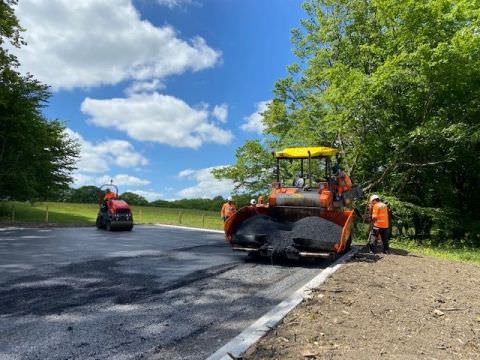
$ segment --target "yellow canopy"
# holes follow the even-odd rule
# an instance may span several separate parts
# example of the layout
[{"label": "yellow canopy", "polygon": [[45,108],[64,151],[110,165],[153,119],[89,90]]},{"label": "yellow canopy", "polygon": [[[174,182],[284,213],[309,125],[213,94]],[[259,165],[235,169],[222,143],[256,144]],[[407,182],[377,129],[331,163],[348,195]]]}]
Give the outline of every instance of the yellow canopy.
[{"label": "yellow canopy", "polygon": [[277,158],[288,158],[297,159],[308,158],[310,153],[310,157],[313,158],[333,156],[337,154],[338,150],[334,148],[328,147],[324,147],[305,147],[287,148],[281,151],[274,152],[274,156]]}]

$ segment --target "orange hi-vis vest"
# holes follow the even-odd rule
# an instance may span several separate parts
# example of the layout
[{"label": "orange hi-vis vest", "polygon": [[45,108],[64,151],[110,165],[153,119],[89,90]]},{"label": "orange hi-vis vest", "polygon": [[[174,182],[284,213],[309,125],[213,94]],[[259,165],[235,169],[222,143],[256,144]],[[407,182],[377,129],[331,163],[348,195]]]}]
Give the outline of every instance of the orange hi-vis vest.
[{"label": "orange hi-vis vest", "polygon": [[372,215],[373,225],[375,227],[384,229],[389,228],[389,220],[388,209],[387,205],[381,202],[378,202],[373,205],[372,211]]},{"label": "orange hi-vis vest", "polygon": [[352,188],[352,183],[351,179],[348,175],[344,173],[343,175],[338,178],[338,185],[337,190],[339,194],[342,194]]},{"label": "orange hi-vis vest", "polygon": [[115,199],[116,197],[115,193],[111,192],[109,193],[105,193],[104,200],[106,201]]},{"label": "orange hi-vis vest", "polygon": [[223,204],[221,211],[221,217],[230,217],[236,212],[236,208],[235,204],[231,203],[230,205],[227,201],[227,203]]}]

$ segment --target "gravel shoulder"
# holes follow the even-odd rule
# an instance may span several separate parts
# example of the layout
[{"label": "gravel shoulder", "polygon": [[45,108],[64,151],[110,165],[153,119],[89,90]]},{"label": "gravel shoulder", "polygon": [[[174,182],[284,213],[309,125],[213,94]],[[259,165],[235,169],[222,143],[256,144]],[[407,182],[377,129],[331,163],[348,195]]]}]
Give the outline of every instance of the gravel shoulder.
[{"label": "gravel shoulder", "polygon": [[360,252],[334,275],[306,301],[288,315],[278,327],[274,329],[246,353],[244,359],[414,359],[480,359],[480,267],[475,265],[417,256],[398,249],[388,256],[376,256]]}]

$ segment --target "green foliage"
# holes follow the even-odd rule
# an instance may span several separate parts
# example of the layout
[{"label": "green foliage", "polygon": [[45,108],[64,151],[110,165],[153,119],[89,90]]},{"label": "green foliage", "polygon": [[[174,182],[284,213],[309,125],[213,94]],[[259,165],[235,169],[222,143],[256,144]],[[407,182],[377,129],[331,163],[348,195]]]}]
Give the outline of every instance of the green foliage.
[{"label": "green foliage", "polygon": [[145,206],[143,205],[148,205],[149,203],[144,197],[132,192],[126,192],[120,195],[120,199],[121,199],[127,202],[128,204],[133,205],[140,205]]},{"label": "green foliage", "polygon": [[21,29],[11,7],[16,1],[1,1],[0,6],[0,198],[13,198],[21,200],[30,199],[43,199],[52,197],[66,189],[68,184],[72,180],[70,174],[75,167],[75,159],[78,155],[78,146],[74,141],[65,136],[63,124],[56,120],[47,122],[42,113],[42,108],[46,103],[50,95],[46,86],[38,82],[31,75],[23,76],[17,72],[18,64],[17,59],[3,47],[6,42],[17,47],[24,44],[20,36]]},{"label": "green foliage", "polygon": [[212,170],[212,172],[216,178],[227,178],[235,180],[235,189],[238,193],[243,189],[247,189],[253,193],[263,190],[271,183],[275,162],[271,152],[265,149],[259,141],[248,141],[236,151],[237,164],[231,166]]},{"label": "green foliage", "polygon": [[67,197],[66,201],[74,203],[98,203],[97,194],[100,190],[97,186],[83,186],[77,189],[70,189],[69,193]]},{"label": "green foliage", "polygon": [[[400,233],[397,235],[408,237],[413,237],[419,241],[427,238],[431,238],[437,241],[442,241],[446,239],[459,238],[464,236],[464,231],[461,223],[458,222],[459,214],[452,209],[448,208],[435,208],[423,207],[407,202],[399,200],[392,196],[386,196],[382,198],[389,206],[392,224],[398,227]],[[409,232],[409,229],[414,229],[413,233]]]},{"label": "green foliage", "polygon": [[[189,209],[202,210],[217,212],[219,212],[222,206],[227,200],[221,197],[222,196],[218,196],[212,199],[184,199],[171,201],[159,200],[154,201],[149,204],[152,206],[164,208]],[[238,207],[245,206],[249,204],[251,197],[247,194],[242,194],[234,197],[234,200]]]},{"label": "green foliage", "polygon": [[309,0],[304,3],[306,18],[301,22],[302,28],[293,30],[292,39],[298,63],[288,67],[289,75],[275,84],[274,99],[264,115],[266,142],[257,144],[255,151],[245,152],[247,144],[239,149],[236,164],[219,172],[218,176],[232,179],[248,190],[266,189],[266,181],[249,183],[248,179],[255,179],[255,171],[263,168],[264,160],[255,155],[292,145],[329,145],[339,148],[343,161],[342,165],[367,192],[380,192],[395,197],[402,206],[396,206],[408,222],[416,222],[419,232],[427,233],[430,226],[432,234],[461,236],[454,223],[463,224],[464,218],[479,219],[480,147],[480,35],[479,0],[364,0]]}]

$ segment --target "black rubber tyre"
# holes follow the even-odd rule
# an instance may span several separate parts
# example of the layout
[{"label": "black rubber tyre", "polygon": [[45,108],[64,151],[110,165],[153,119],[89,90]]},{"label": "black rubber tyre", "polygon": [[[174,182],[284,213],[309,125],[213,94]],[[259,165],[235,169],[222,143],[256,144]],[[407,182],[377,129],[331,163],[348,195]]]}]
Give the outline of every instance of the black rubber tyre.
[{"label": "black rubber tyre", "polygon": [[105,227],[107,231],[113,231],[111,224],[111,222],[109,219],[106,223],[106,226]]},{"label": "black rubber tyre", "polygon": [[102,219],[101,215],[98,215],[96,221],[96,225],[97,229],[103,229],[104,227],[103,222],[102,224]]},{"label": "black rubber tyre", "polygon": [[344,249],[343,253],[346,253],[351,250],[352,238],[351,234],[347,241],[345,249]]},{"label": "black rubber tyre", "polygon": [[102,227],[102,223],[101,219],[102,220],[100,216],[97,216],[97,220],[95,222],[95,227],[96,225],[97,229],[101,229]]}]

